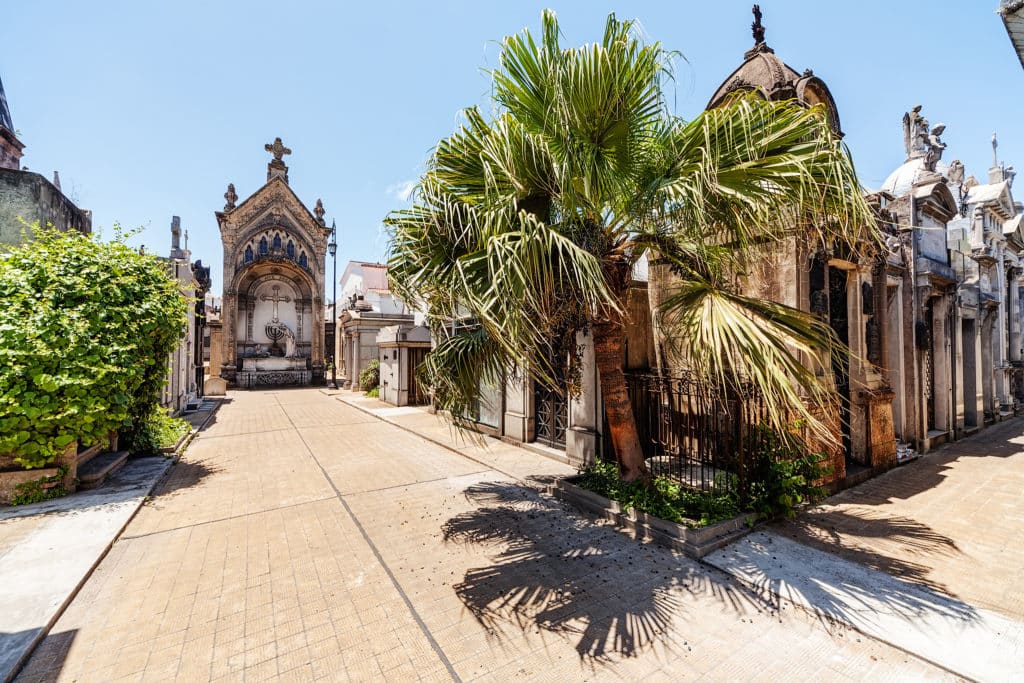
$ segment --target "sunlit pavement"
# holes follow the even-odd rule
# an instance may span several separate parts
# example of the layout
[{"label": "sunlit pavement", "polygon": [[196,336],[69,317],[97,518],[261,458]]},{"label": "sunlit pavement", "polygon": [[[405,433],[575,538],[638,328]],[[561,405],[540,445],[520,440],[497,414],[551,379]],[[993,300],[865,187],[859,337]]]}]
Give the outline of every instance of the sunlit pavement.
[{"label": "sunlit pavement", "polygon": [[546,477],[569,468],[512,445],[469,445],[459,454],[313,389],[234,393],[145,505],[35,653],[18,680],[396,680],[852,680],[944,679],[951,674],[852,630],[760,598],[730,577],[659,547],[645,546],[538,493]]}]

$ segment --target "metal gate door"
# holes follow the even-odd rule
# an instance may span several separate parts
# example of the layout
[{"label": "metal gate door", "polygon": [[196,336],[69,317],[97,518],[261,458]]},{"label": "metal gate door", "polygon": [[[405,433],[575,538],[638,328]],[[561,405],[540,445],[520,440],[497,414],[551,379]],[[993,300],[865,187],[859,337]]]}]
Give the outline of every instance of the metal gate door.
[{"label": "metal gate door", "polygon": [[535,382],[535,434],[536,440],[549,446],[565,448],[565,435],[568,424],[567,400],[564,396],[545,387],[540,382]]},{"label": "metal gate door", "polygon": [[429,349],[425,348],[409,348],[408,352],[407,379],[409,405],[420,405],[429,403],[429,397],[418,382],[416,373],[418,368],[423,362]]}]

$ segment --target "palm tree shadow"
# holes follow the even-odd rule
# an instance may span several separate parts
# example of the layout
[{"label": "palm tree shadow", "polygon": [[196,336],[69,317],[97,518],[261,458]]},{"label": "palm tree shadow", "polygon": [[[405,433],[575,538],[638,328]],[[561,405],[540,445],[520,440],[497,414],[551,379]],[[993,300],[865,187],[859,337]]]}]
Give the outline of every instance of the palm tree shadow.
[{"label": "palm tree shadow", "polygon": [[852,509],[827,509],[817,508],[805,512],[795,519],[779,526],[776,530],[783,535],[806,545],[835,554],[869,568],[880,571],[897,578],[912,582],[934,591],[953,594],[949,587],[930,578],[931,568],[923,561],[914,561],[894,553],[886,554],[878,549],[867,546],[881,541],[890,546],[898,546],[914,557],[950,557],[960,552],[955,541],[937,532],[927,525],[908,517],[871,515]]},{"label": "palm tree shadow", "polygon": [[[453,590],[493,639],[505,624],[512,624],[525,632],[539,629],[577,640],[575,647],[580,659],[600,664],[614,657],[634,657],[658,643],[671,653],[681,645],[671,634],[682,610],[686,591],[705,588],[697,576],[706,577],[707,572],[662,548],[650,549],[589,518],[568,511],[560,502],[540,497],[532,488],[504,483],[482,483],[465,490],[468,499],[481,507],[452,517],[442,526],[445,542],[500,547],[489,566],[469,570]],[[736,586],[722,585],[722,591],[730,602],[756,602]]]},{"label": "palm tree shadow", "polygon": [[[798,589],[806,593],[793,601],[809,604],[827,631],[870,614],[879,601],[895,613],[913,617],[940,614],[966,622],[979,618],[975,608],[946,594],[941,586],[923,581],[924,569],[910,564],[883,566],[885,558],[866,555],[859,562],[917,582],[918,586],[899,581],[863,584],[850,577],[815,576],[806,589],[795,588],[786,575],[766,576],[746,584],[728,575],[693,562],[665,548],[643,544],[595,518],[577,513],[558,501],[541,496],[527,484],[483,483],[466,488],[465,495],[476,507],[449,519],[442,527],[445,542],[485,547],[492,561],[487,566],[469,569],[453,588],[464,605],[486,630],[489,638],[501,638],[502,626],[511,624],[524,632],[542,630],[576,640],[575,648],[581,660],[600,665],[621,657],[635,657],[657,646],[671,655],[689,646],[680,628],[690,617],[687,606],[710,595],[738,618],[756,613],[775,618],[788,607],[779,599]],[[959,552],[953,542],[909,520],[895,521],[885,531],[904,541],[950,553]],[[770,546],[756,551],[771,553]]]}]

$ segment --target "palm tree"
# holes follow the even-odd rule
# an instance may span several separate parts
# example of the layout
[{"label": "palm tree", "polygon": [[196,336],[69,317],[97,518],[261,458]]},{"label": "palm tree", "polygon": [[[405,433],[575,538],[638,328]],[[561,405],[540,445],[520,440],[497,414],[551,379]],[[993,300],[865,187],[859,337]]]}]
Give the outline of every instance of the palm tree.
[{"label": "palm tree", "polygon": [[481,379],[495,383],[510,366],[527,369],[536,380],[561,390],[560,364],[574,348],[576,331],[592,333],[610,436],[625,480],[648,477],[623,374],[624,303],[635,262],[651,249],[673,268],[675,285],[664,303],[661,323],[668,334],[683,341],[677,349],[691,370],[721,386],[753,386],[765,397],[772,427],[783,431],[794,418],[802,418],[817,435],[829,434],[813,407],[833,399],[833,391],[801,362],[801,354],[819,354],[835,343],[827,325],[814,316],[782,305],[744,296],[739,285],[746,261],[790,239],[807,239],[864,253],[864,229],[872,224],[847,151],[829,128],[824,111],[744,96],[686,122],[671,114],[662,90],[676,54],[642,40],[633,23],[609,16],[601,43],[563,49],[555,13],[544,11],[539,44],[528,31],[504,38],[498,68],[492,72],[495,113],[489,120],[477,107],[465,110],[465,122],[434,149],[410,209],[393,212],[385,219],[391,230],[389,273],[394,290],[427,310],[438,342],[422,369],[439,406],[459,420],[478,400]]}]

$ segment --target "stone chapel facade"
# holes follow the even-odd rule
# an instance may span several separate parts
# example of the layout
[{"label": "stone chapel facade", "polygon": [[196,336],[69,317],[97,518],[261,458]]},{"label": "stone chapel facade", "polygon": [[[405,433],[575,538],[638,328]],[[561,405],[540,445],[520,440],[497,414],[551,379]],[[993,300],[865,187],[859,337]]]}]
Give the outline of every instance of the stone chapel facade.
[{"label": "stone chapel facade", "polygon": [[224,286],[222,303],[221,376],[231,387],[250,388],[272,385],[297,385],[320,384],[324,383],[324,313],[323,298],[327,244],[331,230],[325,223],[323,203],[319,199],[311,212],[289,186],[288,169],[281,158],[291,152],[278,138],[264,148],[274,156],[268,165],[267,182],[240,204],[233,184],[229,184],[224,209],[215,213],[221,233],[224,257]]}]

